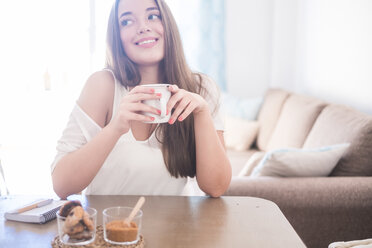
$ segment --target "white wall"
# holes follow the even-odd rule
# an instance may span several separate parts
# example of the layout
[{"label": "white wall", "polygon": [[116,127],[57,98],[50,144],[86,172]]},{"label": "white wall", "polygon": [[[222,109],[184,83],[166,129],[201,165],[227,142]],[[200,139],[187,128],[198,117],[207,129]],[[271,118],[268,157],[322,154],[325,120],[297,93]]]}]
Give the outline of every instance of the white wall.
[{"label": "white wall", "polygon": [[272,24],[272,0],[225,0],[226,10],[226,67],[227,90],[231,93],[237,96],[253,96],[262,95],[268,87],[270,79],[270,67]]},{"label": "white wall", "polygon": [[352,106],[364,112],[372,114],[372,1],[368,0],[309,0],[305,1],[300,1],[299,10],[300,13],[298,21],[301,26],[298,27],[298,52],[296,64],[298,65],[296,72],[294,84],[296,89],[301,92],[305,92],[333,102],[344,103]]},{"label": "white wall", "polygon": [[[372,1],[368,0],[283,0],[261,1],[249,0],[247,1],[227,1],[227,55],[227,72],[228,88],[232,94],[249,96],[261,94],[268,87],[280,87],[297,92],[316,96],[328,101],[346,104],[372,115]],[[238,38],[240,33],[244,33],[244,38],[249,41],[242,50],[239,45]]]},{"label": "white wall", "polygon": [[296,68],[295,60],[296,62],[297,36],[297,28],[298,24],[297,20],[298,16],[298,0],[273,0],[273,13],[271,49],[272,53],[271,54],[270,87],[283,87],[283,85],[294,82],[294,72]]}]

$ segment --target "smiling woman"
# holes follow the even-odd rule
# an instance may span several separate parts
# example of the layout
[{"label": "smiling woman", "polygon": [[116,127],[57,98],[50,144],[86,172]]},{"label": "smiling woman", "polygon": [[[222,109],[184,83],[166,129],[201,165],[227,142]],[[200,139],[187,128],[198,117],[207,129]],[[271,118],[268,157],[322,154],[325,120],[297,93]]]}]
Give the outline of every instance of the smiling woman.
[{"label": "smiling woman", "polygon": [[[186,62],[178,29],[170,10],[164,0],[116,0],[111,11],[108,24],[106,68],[93,74],[88,78],[57,147],[58,153],[52,165],[52,179],[55,192],[62,198],[84,190],[86,194],[163,195],[182,195],[188,178],[195,178],[201,190],[213,197],[217,197],[224,193],[231,179],[231,168],[224,147],[222,115],[219,110],[219,90],[213,81],[205,75],[191,70]],[[157,84],[169,92],[170,97],[166,104],[166,114],[169,118],[168,122],[157,124],[149,114],[160,115],[161,111],[154,106],[145,104],[148,100],[161,101],[163,95],[155,91]]]},{"label": "smiling woman", "polygon": [[[7,182],[11,194],[52,193],[51,187],[52,183],[48,174],[48,169],[54,155],[55,144],[66,122],[66,118],[71,110],[88,74],[103,67],[106,26],[112,1],[77,1],[70,0],[62,1],[39,0],[31,1],[22,0],[16,2],[10,1],[0,2],[0,28],[2,35],[0,42],[0,66],[2,70],[0,76],[0,103],[1,109],[0,152]],[[186,5],[181,1],[173,0],[168,2],[176,12],[176,16],[181,28],[188,58],[193,68],[207,73],[211,71],[202,67],[202,65],[215,63],[216,59],[208,63],[200,63],[195,47],[204,52],[208,49],[201,49],[196,43],[200,44],[197,39],[187,37],[196,37],[196,32],[200,33],[197,19],[181,19],[183,13],[179,9],[201,16],[200,11],[205,11],[199,1],[191,1]],[[150,48],[162,41],[156,36],[134,40],[134,48]],[[159,10],[153,6],[148,9],[149,15],[146,19],[152,23],[159,22]],[[132,24],[134,20],[127,20],[122,24]],[[154,53],[153,62],[157,59]],[[220,81],[212,72],[213,77]],[[147,31],[145,26],[142,32]],[[22,30],[17,33],[13,30]]]}]

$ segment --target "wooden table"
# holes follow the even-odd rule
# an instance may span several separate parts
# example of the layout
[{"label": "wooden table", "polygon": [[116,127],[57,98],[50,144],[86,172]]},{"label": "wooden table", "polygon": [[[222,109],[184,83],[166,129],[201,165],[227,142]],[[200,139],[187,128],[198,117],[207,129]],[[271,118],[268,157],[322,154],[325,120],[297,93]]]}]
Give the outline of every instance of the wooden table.
[{"label": "wooden table", "polygon": [[[266,200],[250,197],[229,197],[213,198],[197,196],[193,197],[169,196],[146,196],[146,202],[142,209],[144,213],[142,225],[142,233],[145,239],[146,247],[152,248],[179,247],[209,247],[213,248],[242,247],[294,247],[298,248],[306,247],[275,203]],[[56,219],[45,224],[31,224],[4,220],[3,213],[39,197],[23,196],[11,196],[7,198],[0,198],[0,247],[33,247],[38,248],[51,247],[51,242],[57,233]],[[77,195],[68,198],[81,200],[84,206],[88,206],[96,208],[98,212],[97,221],[98,225],[102,224],[102,210],[107,207],[118,206],[134,206],[139,197],[135,196],[83,196]]]}]

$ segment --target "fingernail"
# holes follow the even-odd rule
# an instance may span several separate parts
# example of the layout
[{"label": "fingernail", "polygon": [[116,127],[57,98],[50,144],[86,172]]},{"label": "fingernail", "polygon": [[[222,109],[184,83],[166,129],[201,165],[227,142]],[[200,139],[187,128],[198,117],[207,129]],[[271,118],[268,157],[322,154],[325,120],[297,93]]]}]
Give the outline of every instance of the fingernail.
[{"label": "fingernail", "polygon": [[168,121],[169,124],[173,124],[173,122],[174,122],[172,118]]},{"label": "fingernail", "polygon": [[160,109],[159,111],[158,109],[157,112],[160,116],[161,112]]},{"label": "fingernail", "polygon": [[167,108],[166,113],[167,116],[169,114],[169,110]]},{"label": "fingernail", "polygon": [[163,95],[160,93],[155,94],[160,97]]},{"label": "fingernail", "polygon": [[181,117],[179,117],[178,120],[181,121],[184,119]]},{"label": "fingernail", "polygon": [[152,122],[153,121],[156,119],[154,117],[150,117]]},{"label": "fingernail", "polygon": [[150,89],[150,90],[153,94],[155,91],[155,89]]}]

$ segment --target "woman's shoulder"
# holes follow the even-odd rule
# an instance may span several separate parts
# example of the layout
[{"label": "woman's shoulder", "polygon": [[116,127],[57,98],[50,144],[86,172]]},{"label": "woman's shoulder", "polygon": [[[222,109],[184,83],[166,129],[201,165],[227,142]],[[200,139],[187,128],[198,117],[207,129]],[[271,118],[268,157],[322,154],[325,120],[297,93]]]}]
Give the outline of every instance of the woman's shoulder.
[{"label": "woman's shoulder", "polygon": [[102,71],[97,71],[90,75],[89,78],[88,78],[84,88],[92,88],[96,89],[96,88],[104,90],[110,90],[114,89],[114,86],[115,80],[112,73],[110,71],[106,70],[100,70]]},{"label": "woman's shoulder", "polygon": [[104,127],[106,123],[107,116],[111,113],[114,95],[115,87],[115,80],[111,72],[105,70],[101,70],[93,73],[87,80],[84,86],[79,98],[77,102],[80,107],[95,121],[102,127]]}]

